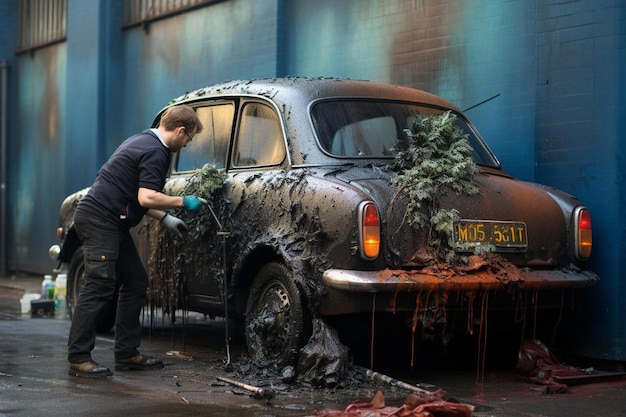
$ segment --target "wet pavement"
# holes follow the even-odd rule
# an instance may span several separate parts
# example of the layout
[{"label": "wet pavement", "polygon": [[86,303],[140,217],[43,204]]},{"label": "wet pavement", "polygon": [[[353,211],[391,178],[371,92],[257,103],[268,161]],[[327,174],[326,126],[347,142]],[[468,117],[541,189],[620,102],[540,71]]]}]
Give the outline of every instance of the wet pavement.
[{"label": "wet pavement", "polygon": [[[314,388],[305,385],[285,383],[246,366],[242,339],[234,336],[230,348],[233,370],[225,369],[224,321],[206,319],[199,315],[189,315],[172,327],[168,321],[144,319],[144,336],[141,349],[143,353],[161,357],[166,365],[163,370],[116,372],[109,378],[91,380],[67,376],[66,345],[70,320],[52,317],[36,318],[21,313],[20,300],[25,293],[39,292],[42,277],[30,276],[0,277],[0,416],[49,416],[53,415],[82,416],[86,415],[185,416],[197,415],[258,417],[279,416],[310,416],[320,409],[344,410],[354,400],[369,401],[380,389],[388,406],[400,406],[410,391],[387,384],[371,383],[365,378],[358,384],[348,384],[340,388]],[[386,370],[384,374],[408,383],[424,383],[429,390],[440,388],[460,402],[475,406],[472,416],[517,417],[562,417],[595,415],[612,416],[626,416],[626,380],[621,377],[608,381],[569,386],[563,394],[545,394],[542,386],[529,383],[509,368],[479,370],[472,362],[457,366],[431,366],[418,372],[403,368]],[[98,337],[93,355],[99,363],[113,368],[113,344],[112,333]],[[217,377],[224,377],[249,383],[275,392],[276,396],[270,400],[256,399],[250,392],[221,381]],[[245,375],[246,368],[255,375]]]}]

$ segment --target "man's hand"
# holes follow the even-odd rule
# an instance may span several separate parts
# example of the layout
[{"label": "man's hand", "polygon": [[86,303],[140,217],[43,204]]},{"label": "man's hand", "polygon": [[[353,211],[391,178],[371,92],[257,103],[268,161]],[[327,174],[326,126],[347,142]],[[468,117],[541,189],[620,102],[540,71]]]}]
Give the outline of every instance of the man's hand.
[{"label": "man's hand", "polygon": [[161,220],[162,225],[182,239],[182,232],[187,232],[188,228],[186,224],[180,219],[169,214],[166,214]]},{"label": "man's hand", "polygon": [[183,196],[183,208],[188,211],[191,212],[195,212],[199,210],[202,205],[202,203],[198,197],[194,195],[185,195],[187,196]]}]

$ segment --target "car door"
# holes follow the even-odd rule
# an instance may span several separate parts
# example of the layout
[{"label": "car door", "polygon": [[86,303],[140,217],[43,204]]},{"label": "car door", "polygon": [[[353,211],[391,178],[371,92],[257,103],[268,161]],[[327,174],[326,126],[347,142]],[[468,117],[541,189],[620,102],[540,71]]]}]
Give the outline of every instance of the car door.
[{"label": "car door", "polygon": [[[179,266],[177,287],[182,295],[183,307],[190,310],[205,312],[221,308],[223,297],[224,266],[223,253],[224,237],[219,233],[224,211],[223,201],[220,190],[211,195],[199,195],[210,201],[211,208],[202,207],[197,213],[179,213],[191,230],[185,235],[181,252],[175,256]],[[172,173],[167,185],[168,194],[186,194],[190,189],[195,191],[199,187],[190,187],[190,182],[203,180],[203,168],[208,164],[220,170],[225,168],[235,114],[235,102],[229,99],[192,104],[196,111],[203,125],[203,129],[173,159]]]}]

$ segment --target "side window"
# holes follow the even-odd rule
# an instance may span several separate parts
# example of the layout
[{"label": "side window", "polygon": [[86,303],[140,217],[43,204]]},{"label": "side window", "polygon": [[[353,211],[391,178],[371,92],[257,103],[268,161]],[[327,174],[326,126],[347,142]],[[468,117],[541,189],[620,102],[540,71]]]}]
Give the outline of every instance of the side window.
[{"label": "side window", "polygon": [[247,103],[243,106],[238,136],[233,154],[233,166],[258,166],[279,164],[284,160],[286,153],[280,122],[276,113],[271,107],[260,103]]},{"label": "side window", "polygon": [[234,110],[234,103],[222,103],[198,108],[197,107],[196,111],[203,125],[203,130],[195,136],[193,140],[180,150],[178,160],[176,171],[189,171],[202,168],[206,164],[210,164],[215,165],[217,169],[224,168],[233,124]]}]

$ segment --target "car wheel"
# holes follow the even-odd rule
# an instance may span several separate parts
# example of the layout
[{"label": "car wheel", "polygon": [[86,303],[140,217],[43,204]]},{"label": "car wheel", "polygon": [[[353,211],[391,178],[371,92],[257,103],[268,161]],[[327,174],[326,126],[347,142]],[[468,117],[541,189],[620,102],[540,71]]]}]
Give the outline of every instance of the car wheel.
[{"label": "car wheel", "polygon": [[[83,250],[83,246],[79,246],[73,254],[68,267],[67,286],[66,303],[68,315],[72,319],[82,284],[85,270]],[[113,298],[100,313],[97,320],[96,331],[102,334],[110,332],[115,324],[115,318],[117,305],[118,291],[116,290]]]},{"label": "car wheel", "polygon": [[246,339],[249,356],[253,362],[265,364],[271,363],[281,366],[294,365],[297,354],[302,345],[303,335],[305,328],[305,314],[301,291],[291,277],[290,271],[283,265],[278,263],[270,263],[261,268],[253,281],[248,299],[246,311]]}]

